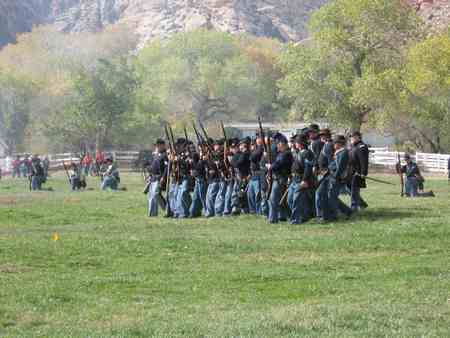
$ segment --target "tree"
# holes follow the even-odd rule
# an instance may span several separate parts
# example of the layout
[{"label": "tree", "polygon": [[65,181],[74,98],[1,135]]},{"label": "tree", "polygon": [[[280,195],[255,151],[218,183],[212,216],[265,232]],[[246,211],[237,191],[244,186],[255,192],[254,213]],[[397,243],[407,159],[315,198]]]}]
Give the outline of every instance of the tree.
[{"label": "tree", "polygon": [[0,73],[0,137],[7,147],[6,152],[9,154],[21,150],[25,139],[25,132],[30,120],[31,103],[34,93],[34,86],[24,79],[9,73],[2,71]]},{"label": "tree", "polygon": [[146,94],[138,93],[138,98],[142,98],[145,102],[140,104],[141,108],[149,106],[166,119],[180,120],[192,117],[204,121],[221,118],[248,119],[262,106],[270,104],[274,97],[269,81],[261,81],[264,76],[263,68],[252,60],[251,56],[242,49],[238,37],[225,33],[201,29],[193,32],[177,34],[166,42],[154,41],[147,45],[138,55],[136,65],[137,72],[141,87],[139,91]]},{"label": "tree", "polygon": [[405,74],[405,86],[404,101],[409,106],[412,117],[421,123],[426,125],[432,129],[432,133],[427,139],[428,144],[434,152],[439,152],[443,151],[443,145],[450,146],[450,37],[446,34],[436,36],[432,36],[412,47],[408,53]]},{"label": "tree", "polygon": [[387,70],[400,65],[402,61],[402,52],[406,44],[417,37],[419,20],[414,12],[400,0],[387,1],[383,0],[337,0],[323,7],[314,14],[310,24],[313,42],[296,45],[290,45],[280,59],[279,65],[286,76],[280,83],[282,93],[293,100],[295,108],[303,118],[310,119],[322,118],[343,125],[351,126],[359,130],[363,124],[368,121],[372,112],[371,106],[358,95],[367,78],[377,76]]},{"label": "tree", "polygon": [[136,86],[132,68],[127,64],[126,60],[114,63],[104,60],[99,60],[98,66],[93,72],[85,69],[80,69],[74,78],[74,93],[68,102],[61,111],[55,111],[47,123],[46,128],[47,135],[53,139],[59,138],[66,143],[76,147],[82,144],[94,144],[97,150],[102,148],[105,144],[114,142],[114,137],[122,131],[124,121],[127,112],[132,111],[134,103],[134,94]]}]

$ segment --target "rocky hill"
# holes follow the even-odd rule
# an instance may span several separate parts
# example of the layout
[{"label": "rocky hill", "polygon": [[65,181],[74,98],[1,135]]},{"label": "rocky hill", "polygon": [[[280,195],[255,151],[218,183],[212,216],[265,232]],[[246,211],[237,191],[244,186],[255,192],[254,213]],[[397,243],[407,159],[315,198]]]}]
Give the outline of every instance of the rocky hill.
[{"label": "rocky hill", "polygon": [[53,24],[59,29],[67,32],[90,31],[97,31],[102,29],[107,25],[115,23],[124,23],[133,29],[138,34],[141,44],[155,37],[165,37],[176,32],[188,30],[204,26],[209,26],[219,30],[235,33],[240,32],[246,32],[259,36],[275,37],[283,41],[299,40],[307,36],[306,23],[312,12],[329,0],[172,0],[22,0],[18,1],[6,0],[0,0],[0,45],[13,41],[16,33],[28,31],[36,24],[48,23]]},{"label": "rocky hill", "polygon": [[[220,30],[234,33],[239,32],[246,32],[259,36],[275,37],[283,41],[299,41],[307,35],[306,24],[312,12],[330,0],[0,0],[0,47],[5,44],[14,40],[17,33],[30,31],[35,24],[54,24],[59,30],[67,32],[98,31],[112,23],[124,23],[137,33],[141,45],[147,41],[156,37],[165,37],[176,32],[207,26]],[[450,5],[448,0],[405,0],[417,10],[431,25],[441,28],[450,22]]]}]

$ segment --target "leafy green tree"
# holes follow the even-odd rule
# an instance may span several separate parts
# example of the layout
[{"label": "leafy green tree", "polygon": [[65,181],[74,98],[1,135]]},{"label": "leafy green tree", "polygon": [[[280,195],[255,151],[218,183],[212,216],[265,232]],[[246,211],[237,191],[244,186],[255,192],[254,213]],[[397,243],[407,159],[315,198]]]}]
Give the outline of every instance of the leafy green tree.
[{"label": "leafy green tree", "polygon": [[405,102],[409,106],[412,117],[432,128],[433,132],[427,140],[431,148],[435,152],[442,152],[445,144],[448,151],[450,143],[450,38],[446,33],[438,36],[433,36],[414,46],[408,52],[405,75]]},{"label": "leafy green tree", "polygon": [[127,64],[126,60],[114,63],[104,60],[99,60],[98,67],[93,71],[82,69],[78,71],[74,79],[74,94],[60,112],[56,110],[47,123],[46,132],[51,139],[59,139],[65,143],[76,147],[82,144],[95,144],[96,149],[101,149],[104,145],[114,143],[115,138],[120,139],[119,135],[123,130],[127,112],[132,111],[134,103],[134,94],[136,86],[132,68]]},{"label": "leafy green tree", "polygon": [[201,29],[193,32],[177,34],[166,42],[155,41],[146,46],[138,55],[136,65],[137,73],[141,86],[137,94],[140,108],[149,107],[162,119],[180,120],[193,117],[205,121],[221,118],[248,119],[262,106],[271,104],[275,82],[261,81],[264,77],[264,70],[241,48],[239,37],[226,33]]},{"label": "leafy green tree", "polygon": [[0,70],[0,138],[6,146],[6,151],[9,155],[14,152],[22,150],[26,135],[26,130],[30,122],[31,104],[35,92],[33,84],[22,78]]},{"label": "leafy green tree", "polygon": [[400,66],[402,62],[402,52],[406,44],[419,36],[419,20],[413,11],[400,0],[387,1],[383,0],[336,0],[323,7],[314,14],[310,24],[313,41],[297,45],[290,45],[280,59],[279,65],[286,77],[280,81],[281,92],[294,101],[294,108],[302,118],[309,119],[321,118],[358,129],[369,119],[373,109],[359,94],[367,79],[379,76],[387,70]]}]

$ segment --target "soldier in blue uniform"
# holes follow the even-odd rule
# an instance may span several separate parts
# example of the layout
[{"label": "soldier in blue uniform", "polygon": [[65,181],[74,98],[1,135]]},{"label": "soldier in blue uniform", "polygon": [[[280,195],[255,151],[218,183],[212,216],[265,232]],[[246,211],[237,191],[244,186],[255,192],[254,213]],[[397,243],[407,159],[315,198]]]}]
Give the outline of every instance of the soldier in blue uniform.
[{"label": "soldier in blue uniform", "polygon": [[312,151],[308,149],[308,138],[306,134],[302,134],[295,137],[293,141],[294,146],[291,182],[288,191],[288,205],[291,211],[291,224],[300,224],[306,222],[313,217],[314,212],[313,209],[313,173],[314,155]]},{"label": "soldier in blue uniform", "polygon": [[190,217],[192,218],[201,216],[202,210],[206,210],[206,194],[207,190],[206,173],[207,161],[202,158],[198,152],[192,152],[191,155],[191,174],[195,181],[194,190],[192,199],[192,203],[190,207]]},{"label": "soldier in blue uniform", "polygon": [[205,217],[215,217],[216,204],[217,196],[219,192],[221,181],[221,174],[219,164],[221,154],[220,149],[220,144],[214,141],[214,148],[212,153],[210,153],[210,150],[203,146],[204,152],[204,157],[206,160],[207,175],[208,181],[208,186],[206,196],[206,202]]},{"label": "soldier in blue uniform", "polygon": [[277,139],[277,153],[274,163],[266,165],[268,170],[272,170],[273,176],[273,180],[272,189],[270,194],[268,219],[270,223],[276,223],[287,220],[287,211],[284,206],[280,206],[280,202],[283,194],[287,188],[288,179],[291,173],[291,169],[293,161],[292,154],[288,146],[288,141],[283,135],[278,135]]},{"label": "soldier in blue uniform", "polygon": [[156,147],[152,161],[149,168],[150,174],[148,181],[148,185],[146,189],[148,193],[148,217],[154,217],[158,216],[158,212],[159,206],[164,208],[166,207],[164,199],[162,197],[161,192],[164,187],[167,189],[169,188],[165,186],[166,180],[168,160],[165,141],[161,139],[157,139],[155,146]]},{"label": "soldier in blue uniform", "polygon": [[250,139],[245,138],[240,141],[238,150],[234,154],[232,158],[230,163],[233,168],[235,173],[235,177],[232,196],[232,215],[239,215],[241,212],[248,213],[248,209],[246,201],[246,189],[248,181],[250,174],[250,154],[249,149],[250,143]]},{"label": "soldier in blue uniform", "polygon": [[351,197],[351,209],[355,212],[362,208],[363,210],[369,206],[367,204],[361,196],[360,191],[361,188],[366,188],[366,182],[365,178],[368,174],[369,160],[369,149],[367,145],[362,141],[362,134],[358,131],[354,131],[351,135],[350,162],[351,160],[352,175],[350,183]]},{"label": "soldier in blue uniform", "polygon": [[348,151],[346,147],[346,138],[342,135],[337,135],[334,141],[334,159],[329,165],[329,185],[330,183],[328,199],[330,210],[330,217],[326,221],[330,220],[332,221],[337,220],[338,212],[339,211],[348,217],[352,215],[352,210],[339,199],[339,195],[345,185],[348,178],[349,162],[350,160]]},{"label": "soldier in blue uniform", "polygon": [[189,146],[188,142],[183,138],[179,138],[176,143],[178,149],[178,157],[177,161],[178,167],[178,185],[176,199],[176,218],[188,218],[190,214],[190,206],[192,202],[190,192],[191,181],[190,172],[190,165],[188,160],[189,154],[187,147]]},{"label": "soldier in blue uniform", "polygon": [[231,164],[233,157],[239,150],[239,139],[235,138],[231,140],[230,147],[230,151],[227,157],[228,163],[231,165],[229,166],[230,174],[226,181],[226,185],[225,200],[223,214],[225,216],[229,216],[232,212],[233,200],[233,196],[236,178],[236,175],[234,167]]},{"label": "soldier in blue uniform", "polygon": [[261,214],[261,203],[262,185],[264,180],[265,174],[263,170],[261,170],[261,161],[263,157],[264,153],[263,138],[259,135],[257,135],[252,151],[250,155],[250,163],[251,177],[248,184],[247,194],[249,213],[254,214]]},{"label": "soldier in blue uniform", "polygon": [[30,169],[29,171],[31,176],[31,189],[34,191],[38,190],[42,190],[42,184],[45,183],[45,176],[44,169],[41,162],[39,158],[35,155],[36,156],[33,156],[30,162],[31,162]]},{"label": "soldier in blue uniform", "polygon": [[330,164],[333,160],[334,150],[334,144],[332,140],[331,130],[325,128],[321,130],[319,134],[322,142],[324,144],[320,153],[317,165],[318,169],[317,174],[317,188],[315,194],[315,204],[316,216],[320,222],[321,221],[326,220],[330,218],[328,198],[329,187],[329,183],[328,168]]}]

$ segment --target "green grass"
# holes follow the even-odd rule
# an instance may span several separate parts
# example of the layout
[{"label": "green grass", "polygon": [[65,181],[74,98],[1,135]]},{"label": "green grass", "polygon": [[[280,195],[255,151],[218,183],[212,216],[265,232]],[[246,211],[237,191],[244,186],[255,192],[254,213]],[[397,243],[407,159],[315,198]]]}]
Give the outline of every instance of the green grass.
[{"label": "green grass", "polygon": [[[247,216],[236,218],[185,220],[150,219],[146,217],[146,198],[142,193],[142,184],[138,176],[123,176],[127,192],[99,192],[95,178],[89,182],[96,190],[72,194],[62,175],[51,178],[47,186],[53,186],[54,192],[29,193],[26,181],[1,180],[0,185],[0,336],[85,337],[297,337],[302,336],[363,337],[450,337],[450,226],[449,187],[446,180],[429,179],[426,187],[438,193],[435,199],[401,199],[398,187],[372,183],[364,194],[371,207],[352,220],[323,225],[313,222],[298,227],[287,224],[269,225],[263,219]],[[52,241],[54,231],[60,234],[60,241]],[[397,183],[398,177],[389,177],[391,181]]]}]

